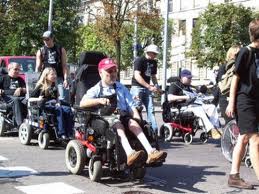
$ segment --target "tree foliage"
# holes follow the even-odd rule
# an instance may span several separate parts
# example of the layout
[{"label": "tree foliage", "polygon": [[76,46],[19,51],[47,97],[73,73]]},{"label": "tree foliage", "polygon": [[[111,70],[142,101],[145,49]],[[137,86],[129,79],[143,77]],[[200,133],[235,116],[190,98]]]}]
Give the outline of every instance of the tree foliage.
[{"label": "tree foliage", "polygon": [[[153,25],[145,26],[153,30],[153,32],[161,30],[161,23],[157,23],[154,17],[159,18],[158,12],[154,9],[149,13],[138,12],[136,8],[138,3],[142,2],[138,0],[101,0],[102,6],[98,8],[99,12],[96,15],[95,22],[96,20],[96,34],[106,41],[111,43],[115,50],[115,55],[120,68],[121,65],[122,49],[125,51],[122,47],[122,43],[123,41],[128,43],[132,42],[126,36],[132,37],[132,27],[130,30],[129,26],[132,26],[134,16],[138,13],[139,19],[140,17],[139,21],[143,21],[142,18],[146,20],[150,19],[148,23]],[[132,45],[126,49],[132,50]]]},{"label": "tree foliage", "polygon": [[214,5],[210,4],[203,14],[201,14],[197,21],[196,25],[193,30],[192,35],[191,51],[187,54],[197,60],[198,65],[201,67],[213,67],[214,65],[218,65],[224,62],[227,50],[234,44],[248,44],[249,42],[248,27],[249,23],[252,19],[253,12],[250,8],[246,8],[242,5],[236,6],[232,4],[226,4]]},{"label": "tree foliage", "polygon": [[[6,0],[0,4],[0,14],[1,46],[0,44],[1,55],[35,55],[36,50],[43,44],[41,37],[42,33],[48,29],[49,0],[14,0],[10,1]],[[52,22],[53,31],[58,42],[64,46],[68,52],[68,54],[71,59],[75,57],[75,38],[76,40],[75,30],[78,26],[79,21],[79,17],[77,16],[80,0],[54,0],[53,3],[53,24]]]}]

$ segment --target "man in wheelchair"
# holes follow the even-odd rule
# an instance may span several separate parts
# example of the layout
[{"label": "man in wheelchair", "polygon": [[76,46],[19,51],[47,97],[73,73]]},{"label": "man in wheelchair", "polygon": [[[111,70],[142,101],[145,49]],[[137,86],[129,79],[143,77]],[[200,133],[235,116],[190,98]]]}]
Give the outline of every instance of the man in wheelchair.
[{"label": "man in wheelchair", "polygon": [[[212,104],[196,104],[194,105],[190,105],[186,107],[181,107],[183,108],[187,111],[191,111],[198,117],[203,121],[205,129],[207,133],[211,133],[212,138],[214,139],[218,139],[222,136],[218,130],[219,126],[219,119],[217,111],[217,108]],[[185,69],[181,71],[180,76],[180,80],[172,83],[169,88],[168,95],[168,101],[170,102],[174,102],[175,105],[188,101],[195,97],[195,95],[193,91],[190,86],[191,84],[192,79],[192,75],[190,71],[186,69]]]},{"label": "man in wheelchair", "polygon": [[114,128],[116,129],[121,142],[122,146],[126,153],[127,157],[127,165],[130,166],[139,161],[143,160],[144,154],[145,154],[143,150],[137,151],[133,150],[125,134],[125,130],[129,129],[132,133],[136,135],[138,139],[142,144],[148,155],[147,164],[166,159],[167,153],[163,151],[159,151],[151,147],[151,146],[141,128],[139,122],[141,119],[139,114],[135,106],[131,95],[126,87],[120,83],[116,81],[117,77],[117,66],[112,59],[108,58],[104,58],[98,65],[98,69],[101,79],[94,87],[90,88],[87,92],[83,97],[80,103],[80,107],[84,108],[88,108],[90,107],[98,109],[101,107],[104,107],[103,111],[103,115],[108,115],[116,109],[118,109],[120,114],[120,119],[114,121],[113,129]]},{"label": "man in wheelchair", "polygon": [[13,125],[15,126],[19,126],[23,121],[23,120],[26,116],[26,109],[25,104],[21,103],[24,98],[26,93],[26,90],[25,81],[19,76],[21,65],[15,62],[13,62],[8,65],[8,74],[5,75],[1,75],[0,80],[0,98],[2,102],[0,102],[0,109],[7,113],[11,111],[12,111],[12,115],[14,119],[13,121],[14,121]]}]

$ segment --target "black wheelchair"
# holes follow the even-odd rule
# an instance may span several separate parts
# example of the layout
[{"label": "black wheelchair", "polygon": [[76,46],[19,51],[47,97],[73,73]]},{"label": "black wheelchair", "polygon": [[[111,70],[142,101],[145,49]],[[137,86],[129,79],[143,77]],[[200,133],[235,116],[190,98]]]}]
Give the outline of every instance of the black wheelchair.
[{"label": "black wheelchair", "polygon": [[[111,174],[123,172],[128,170],[133,179],[142,179],[145,175],[146,171],[146,167],[150,166],[154,167],[161,166],[165,160],[160,161],[147,165],[145,162],[147,158],[147,153],[144,159],[129,167],[127,165],[127,159],[126,154],[122,147],[116,130],[112,127],[115,122],[121,119],[122,115],[119,110],[107,116],[101,115],[97,112],[80,108],[78,106],[74,106],[75,112],[75,119],[78,124],[75,128],[75,139],[70,141],[67,146],[65,156],[66,165],[69,171],[74,174],[81,174],[86,165],[88,168],[89,176],[92,181],[100,181],[104,169],[106,168]],[[101,53],[86,52],[81,54],[81,61],[83,61],[78,71],[79,73],[77,85],[81,85],[76,89],[78,89],[76,102],[79,104],[78,99],[81,99],[83,94],[100,80],[98,72],[97,65],[105,56]],[[144,150],[141,143],[138,140],[129,130],[126,130],[126,134],[133,149],[138,150]],[[144,122],[139,121],[142,128],[149,141],[154,145],[155,141],[151,135],[151,128]],[[87,62],[94,56],[95,61]],[[84,81],[79,81],[82,80],[81,76],[84,77]],[[94,75],[94,79],[90,79],[93,77]]]},{"label": "black wheelchair", "polygon": [[57,132],[57,122],[56,115],[55,111],[47,109],[47,106],[55,106],[57,101],[53,100],[49,101],[43,103],[38,101],[31,100],[29,95],[35,86],[39,76],[39,74],[31,73],[26,73],[26,78],[25,83],[26,81],[27,95],[26,97],[27,101],[27,107],[28,113],[26,118],[19,128],[19,137],[21,144],[25,145],[29,145],[32,139],[38,140],[38,144],[41,149],[47,149],[51,141],[53,141],[57,144],[66,145],[69,140],[62,140],[58,137]]},{"label": "black wheelchair", "polygon": [[[13,110],[13,105],[11,104],[6,103],[3,99],[3,96],[0,96],[0,137],[11,133],[17,133],[18,131],[19,125],[18,127],[15,120],[15,116]],[[0,68],[0,76],[6,75],[7,73],[6,69],[4,68]],[[26,109],[22,112],[24,116],[25,117],[27,113]],[[18,100],[22,101],[23,98],[18,97],[14,100]],[[21,105],[22,107],[22,104]]]}]

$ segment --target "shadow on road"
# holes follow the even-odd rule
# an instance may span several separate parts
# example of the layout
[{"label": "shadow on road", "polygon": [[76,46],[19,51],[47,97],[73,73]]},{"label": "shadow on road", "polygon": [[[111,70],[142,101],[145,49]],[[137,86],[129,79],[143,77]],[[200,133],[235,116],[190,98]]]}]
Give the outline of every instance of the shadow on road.
[{"label": "shadow on road", "polygon": [[149,169],[144,179],[138,181],[132,180],[126,175],[124,179],[120,179],[108,178],[102,179],[100,183],[113,187],[124,188],[132,188],[137,189],[144,188],[160,190],[165,192],[180,193],[188,193],[192,192],[197,193],[208,193],[208,191],[203,190],[196,187],[195,184],[202,182],[206,182],[208,176],[225,176],[225,173],[217,171],[210,171],[217,166],[200,166],[178,165],[172,165],[164,164],[161,168],[156,170],[156,173],[153,169]]}]

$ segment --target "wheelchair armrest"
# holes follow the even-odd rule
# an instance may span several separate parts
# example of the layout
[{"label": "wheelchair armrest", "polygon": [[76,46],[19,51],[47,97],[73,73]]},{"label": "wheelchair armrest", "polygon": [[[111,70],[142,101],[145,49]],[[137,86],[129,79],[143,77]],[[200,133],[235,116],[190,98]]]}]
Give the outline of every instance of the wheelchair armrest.
[{"label": "wheelchair armrest", "polygon": [[80,112],[85,112],[83,113],[95,116],[99,116],[99,114],[95,112],[92,111],[91,108],[83,108],[77,105],[74,105],[73,108],[75,111]]}]

